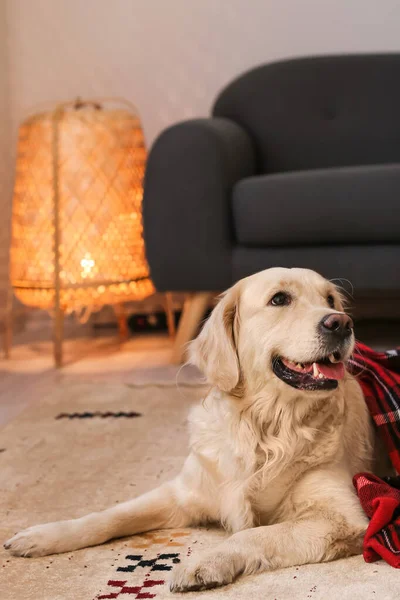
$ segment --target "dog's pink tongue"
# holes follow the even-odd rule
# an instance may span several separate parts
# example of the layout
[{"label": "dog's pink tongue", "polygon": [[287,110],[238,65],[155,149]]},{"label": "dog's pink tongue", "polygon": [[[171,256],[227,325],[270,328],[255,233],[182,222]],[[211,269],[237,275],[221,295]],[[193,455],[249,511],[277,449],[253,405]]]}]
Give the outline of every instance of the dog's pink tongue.
[{"label": "dog's pink tongue", "polygon": [[327,378],[337,380],[343,379],[345,372],[345,368],[343,362],[336,363],[332,363],[328,364],[322,363],[317,363],[318,370]]}]

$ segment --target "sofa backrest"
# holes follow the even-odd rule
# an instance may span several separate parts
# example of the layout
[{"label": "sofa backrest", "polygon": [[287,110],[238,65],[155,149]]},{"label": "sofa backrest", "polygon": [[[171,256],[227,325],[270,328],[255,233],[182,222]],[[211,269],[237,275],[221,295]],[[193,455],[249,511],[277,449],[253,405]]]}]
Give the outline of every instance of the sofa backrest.
[{"label": "sofa backrest", "polygon": [[361,165],[400,162],[400,54],[380,54],[374,55],[344,55],[294,59],[261,66],[241,76],[225,88],[218,97],[212,112],[216,116],[230,118],[243,126],[253,138],[258,159],[258,169],[260,173],[281,172],[333,166]]}]

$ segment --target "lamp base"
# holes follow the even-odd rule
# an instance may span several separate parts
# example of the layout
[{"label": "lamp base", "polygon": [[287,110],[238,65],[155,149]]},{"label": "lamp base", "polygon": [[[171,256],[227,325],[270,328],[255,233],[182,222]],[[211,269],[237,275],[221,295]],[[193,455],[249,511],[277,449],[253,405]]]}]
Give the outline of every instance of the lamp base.
[{"label": "lamp base", "polygon": [[[165,330],[167,328],[171,338],[174,339],[175,335],[176,323],[180,316],[180,312],[175,313],[173,309],[172,293],[166,293],[164,296],[164,305],[165,313],[160,313],[157,317],[157,322],[155,327],[150,321],[147,328],[145,321],[149,315],[137,315],[128,319],[124,304],[120,303],[112,306],[117,318],[119,335],[119,339],[121,343],[125,342],[129,337],[130,332],[135,333],[147,331]],[[63,364],[64,319],[65,317],[65,312],[61,306],[54,306],[53,329],[53,350],[54,364],[56,368],[61,368]],[[11,355],[14,319],[13,300],[13,286],[9,285],[7,293],[7,304],[4,325],[3,345],[5,358],[9,359]],[[136,319],[135,323],[131,322],[132,319]]]},{"label": "lamp base", "polygon": [[13,289],[10,283],[8,285],[7,291],[6,312],[4,326],[3,342],[4,348],[4,357],[9,360],[11,353],[12,338],[13,326]]}]

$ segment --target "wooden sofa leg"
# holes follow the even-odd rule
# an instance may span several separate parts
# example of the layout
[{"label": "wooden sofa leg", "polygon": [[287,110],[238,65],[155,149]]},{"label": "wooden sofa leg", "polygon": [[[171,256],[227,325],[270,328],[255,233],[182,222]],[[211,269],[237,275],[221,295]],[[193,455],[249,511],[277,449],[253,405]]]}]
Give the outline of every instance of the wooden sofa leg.
[{"label": "wooden sofa leg", "polygon": [[200,292],[190,294],[185,301],[176,336],[172,354],[172,363],[179,364],[183,362],[186,351],[186,345],[194,338],[198,331],[200,323],[214,294],[211,292]]}]

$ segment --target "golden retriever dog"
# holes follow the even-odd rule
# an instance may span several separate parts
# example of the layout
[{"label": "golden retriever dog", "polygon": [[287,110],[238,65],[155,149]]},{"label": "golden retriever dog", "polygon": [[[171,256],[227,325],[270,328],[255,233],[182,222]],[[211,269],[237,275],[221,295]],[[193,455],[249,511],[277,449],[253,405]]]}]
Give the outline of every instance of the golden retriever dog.
[{"label": "golden retriever dog", "polygon": [[307,563],[316,563],[360,553],[368,521],[353,488],[352,478],[355,473],[374,469],[374,435],[368,411],[359,384],[345,367],[355,344],[352,319],[344,312],[342,297],[334,285],[311,270],[272,268],[240,281],[223,295],[201,332],[190,348],[191,362],[202,370],[212,387],[205,400],[191,411],[189,420],[191,434],[190,453],[179,475],[173,480],[133,500],[81,518],[34,526],[14,536],[5,545],[14,555],[39,556],[70,551],[99,544],[111,539],[161,528],[178,528],[218,522],[232,535],[214,549],[173,568],[170,590],[179,592],[205,589],[230,583],[240,575]]}]

